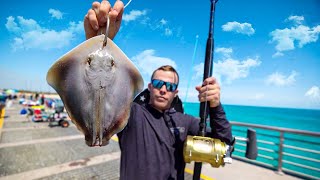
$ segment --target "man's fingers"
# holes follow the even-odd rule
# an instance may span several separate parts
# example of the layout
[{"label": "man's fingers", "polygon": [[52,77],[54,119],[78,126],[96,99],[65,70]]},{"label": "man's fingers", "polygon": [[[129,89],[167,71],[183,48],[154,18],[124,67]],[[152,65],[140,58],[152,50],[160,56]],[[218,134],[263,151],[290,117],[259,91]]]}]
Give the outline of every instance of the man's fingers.
[{"label": "man's fingers", "polygon": [[109,12],[110,23],[109,36],[111,38],[113,38],[118,31],[119,30],[122,17],[123,9],[123,3],[120,1],[116,1],[116,2],[113,9]]},{"label": "man's fingers", "polygon": [[216,78],[214,77],[209,77],[203,81],[205,82],[203,83],[210,84],[215,83],[216,82]]},{"label": "man's fingers", "polygon": [[114,23],[117,21],[121,20],[122,18],[123,9],[124,9],[122,1],[119,1],[119,0],[115,2],[114,6],[110,12],[109,15],[110,21]]},{"label": "man's fingers", "polygon": [[116,26],[115,28],[116,19],[117,15],[118,17],[118,12],[116,10],[112,9],[109,14],[110,24],[113,24],[112,29],[110,29],[111,32],[115,31]]},{"label": "man's fingers", "polygon": [[204,102],[209,101],[210,103],[210,107],[217,107],[215,106],[219,105],[220,99],[220,87],[215,78],[214,77],[210,77],[206,79],[203,82],[202,86],[196,86],[196,89],[199,93],[198,98],[200,102]]},{"label": "man's fingers", "polygon": [[219,101],[219,96],[217,95],[209,95],[211,96],[204,97],[200,97],[198,98],[200,102],[213,101]]},{"label": "man's fingers", "polygon": [[93,9],[97,17],[99,13],[100,3],[98,2],[93,2],[92,5],[92,11]]},{"label": "man's fingers", "polygon": [[203,86],[199,89],[196,89],[200,92],[198,93],[204,93],[204,92],[213,90],[218,89],[220,90],[220,86],[217,84],[211,84],[209,85]]},{"label": "man's fingers", "polygon": [[123,12],[124,10],[124,5],[122,1],[118,0],[117,0],[114,5],[113,10],[117,12],[116,21],[121,21]]},{"label": "man's fingers", "polygon": [[99,28],[99,26],[98,22],[97,17],[94,10],[92,9],[91,8],[88,12],[87,17],[88,20],[90,25],[91,25],[92,29],[94,29],[96,32]]},{"label": "man's fingers", "polygon": [[199,98],[202,97],[206,97],[214,95],[219,95],[219,91],[220,92],[218,89],[214,89],[216,90],[207,91],[199,94]]},{"label": "man's fingers", "polygon": [[99,12],[97,18],[98,16],[99,25],[101,26],[105,26],[106,23],[108,19],[108,17],[107,17],[109,12],[111,8],[111,6],[109,2],[105,0],[103,0],[100,5],[99,10]]},{"label": "man's fingers", "polygon": [[89,22],[88,15],[86,15],[84,19],[84,24],[86,39],[88,39],[94,36],[95,36],[95,30],[93,29],[92,28],[90,23]]},{"label": "man's fingers", "polygon": [[109,32],[108,37],[112,39],[113,39],[119,30],[122,18],[122,16],[124,9],[124,5],[122,1],[118,0],[115,3],[113,8],[112,8],[110,3],[106,0],[102,0],[100,4],[100,2],[93,2],[91,8],[86,15],[84,19],[84,24],[86,36],[87,40],[88,39],[98,34],[98,31],[103,32],[101,31],[105,32],[105,29],[109,18]]}]

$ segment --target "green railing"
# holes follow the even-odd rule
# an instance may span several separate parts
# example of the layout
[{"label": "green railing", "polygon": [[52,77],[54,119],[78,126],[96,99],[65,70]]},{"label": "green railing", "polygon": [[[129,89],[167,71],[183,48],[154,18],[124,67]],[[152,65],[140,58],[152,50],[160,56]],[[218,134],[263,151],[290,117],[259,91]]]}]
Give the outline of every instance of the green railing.
[{"label": "green railing", "polygon": [[[251,163],[276,170],[280,174],[285,173],[308,179],[320,179],[320,132],[314,132],[268,126],[235,122],[231,121],[233,134],[236,136],[237,141],[233,157]],[[244,158],[246,143],[242,143],[242,141],[246,141],[246,130],[249,128],[254,129],[257,134],[258,156],[257,160],[251,160]]]}]

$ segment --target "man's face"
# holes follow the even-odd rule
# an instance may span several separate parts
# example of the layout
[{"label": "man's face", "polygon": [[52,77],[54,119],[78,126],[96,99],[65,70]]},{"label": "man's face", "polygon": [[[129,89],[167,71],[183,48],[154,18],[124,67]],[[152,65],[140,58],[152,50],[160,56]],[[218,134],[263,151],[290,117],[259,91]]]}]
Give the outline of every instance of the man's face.
[{"label": "man's face", "polygon": [[[174,98],[178,92],[177,88],[176,90],[172,92],[167,90],[167,88],[165,84],[159,89],[160,88],[156,88],[150,83],[149,82],[148,86],[150,93],[150,104],[154,106],[153,107],[161,111],[168,109],[169,109]],[[168,71],[159,70],[155,72],[153,79],[156,79],[161,80],[167,82],[178,84],[178,80],[177,76],[174,72]]]}]

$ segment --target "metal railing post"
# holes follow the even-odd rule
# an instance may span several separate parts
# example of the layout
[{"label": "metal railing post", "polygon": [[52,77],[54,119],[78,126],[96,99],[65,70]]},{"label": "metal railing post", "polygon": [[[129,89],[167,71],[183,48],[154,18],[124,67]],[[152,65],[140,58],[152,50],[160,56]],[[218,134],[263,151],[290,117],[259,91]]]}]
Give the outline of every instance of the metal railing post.
[{"label": "metal railing post", "polygon": [[283,174],[282,170],[282,166],[283,152],[284,135],[284,132],[282,131],[280,131],[280,139],[279,144],[278,159],[278,167],[277,169],[279,174]]}]

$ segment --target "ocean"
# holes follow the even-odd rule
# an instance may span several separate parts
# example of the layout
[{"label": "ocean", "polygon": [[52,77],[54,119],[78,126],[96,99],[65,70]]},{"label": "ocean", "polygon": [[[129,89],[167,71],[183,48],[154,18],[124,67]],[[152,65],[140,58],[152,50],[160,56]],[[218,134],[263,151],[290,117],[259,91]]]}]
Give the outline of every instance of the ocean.
[{"label": "ocean", "polygon": [[[250,106],[230,105],[223,105],[226,114],[229,121],[233,121],[246,123],[250,123],[264,125],[295,129],[311,131],[320,132],[320,110],[306,109],[281,108],[265,107]],[[184,103],[184,109],[186,113],[195,116],[199,117],[199,103]]]},{"label": "ocean", "polygon": [[[232,105],[223,105],[228,120],[230,121],[262,125],[308,131],[316,132],[320,132],[320,110],[306,109],[280,108]],[[284,152],[283,159],[283,168],[290,171],[291,170],[306,174],[320,179],[320,138],[294,134],[290,133],[285,133],[285,145],[311,150],[311,152],[307,152],[290,148],[291,147],[284,147],[283,152]],[[273,166],[275,169],[278,165],[278,148],[280,132],[253,128],[257,131],[257,140],[267,141],[275,143],[274,145],[267,144],[258,142],[258,156],[257,161]],[[198,117],[199,117],[199,103],[184,103],[184,107],[185,113]],[[232,126],[232,132],[234,136],[246,137],[246,127]],[[244,157],[245,147],[243,146],[244,142],[236,144],[234,155]],[[292,154],[298,155],[299,157],[291,157]],[[306,160],[300,157],[304,157],[309,160]],[[301,167],[301,165],[306,167]]]}]

